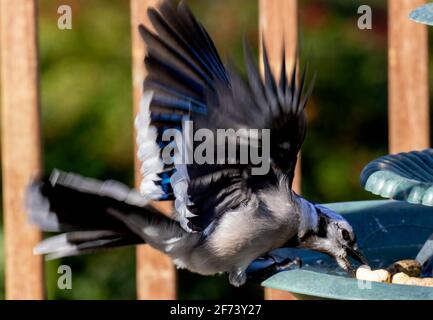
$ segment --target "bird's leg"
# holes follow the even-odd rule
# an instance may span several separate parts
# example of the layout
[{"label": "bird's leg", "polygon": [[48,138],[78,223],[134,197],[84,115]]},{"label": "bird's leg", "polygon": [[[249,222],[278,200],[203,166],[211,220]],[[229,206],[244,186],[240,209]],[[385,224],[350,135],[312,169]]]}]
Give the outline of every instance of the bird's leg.
[{"label": "bird's leg", "polygon": [[270,255],[265,255],[268,256],[275,262],[264,268],[253,271],[248,273],[247,276],[248,280],[253,281],[262,282],[271,276],[279,272],[287,270],[296,265],[300,268],[302,267],[302,263],[301,258],[297,257],[293,259],[287,258],[279,262],[275,258]]},{"label": "bird's leg", "polygon": [[258,258],[260,259],[269,260],[272,260],[274,264],[279,262],[277,260],[272,254],[268,253],[267,253],[262,256]]}]

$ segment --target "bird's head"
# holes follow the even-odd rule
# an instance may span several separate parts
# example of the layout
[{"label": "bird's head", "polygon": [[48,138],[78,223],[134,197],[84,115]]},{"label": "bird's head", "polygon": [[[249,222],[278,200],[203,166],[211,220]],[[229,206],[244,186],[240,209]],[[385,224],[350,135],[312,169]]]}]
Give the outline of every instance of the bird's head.
[{"label": "bird's head", "polygon": [[335,259],[339,266],[348,272],[353,274],[354,270],[350,261],[349,262],[349,257],[364,265],[368,265],[368,262],[358,248],[356,240],[356,236],[350,224],[340,215],[325,207],[316,205],[316,209],[318,214],[318,222],[317,231],[307,233],[304,239],[301,239],[302,247],[322,252],[329,255]]}]

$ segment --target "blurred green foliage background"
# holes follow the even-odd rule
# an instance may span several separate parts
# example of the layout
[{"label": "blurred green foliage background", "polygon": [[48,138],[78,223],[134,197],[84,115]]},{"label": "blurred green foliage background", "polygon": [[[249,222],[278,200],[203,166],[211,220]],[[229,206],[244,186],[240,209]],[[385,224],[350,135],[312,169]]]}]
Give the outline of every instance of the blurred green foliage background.
[{"label": "blurred green foliage background", "polygon": [[[44,153],[44,169],[47,174],[55,167],[102,179],[111,178],[133,185],[133,160],[131,66],[129,4],[128,0],[39,0],[41,91]],[[308,106],[309,128],[302,155],[302,189],[305,196],[317,202],[330,202],[365,199],[371,197],[359,187],[358,177],[361,169],[370,160],[387,152],[387,23],[386,0],[349,1],[345,0],[300,0],[300,31],[303,53],[318,76],[312,99]],[[132,247],[94,255],[64,259],[46,263],[47,290],[49,299],[135,299],[135,252]],[[258,1],[246,0],[189,0],[190,6],[211,34],[223,58],[230,57],[242,67],[242,37],[246,36],[253,47],[258,47]],[[262,294],[259,286],[249,285],[239,289],[231,288],[224,276],[202,277],[181,271],[178,276],[180,298],[203,298],[212,299],[238,297],[260,298]],[[59,290],[57,286],[57,267],[61,264],[71,265],[73,273],[73,290]],[[58,30],[57,25],[57,7],[63,4],[71,5],[73,13],[73,30]],[[359,30],[357,8],[364,3],[373,8],[373,30]],[[3,270],[2,237],[0,237],[0,274]],[[0,278],[2,288],[4,278]]]}]

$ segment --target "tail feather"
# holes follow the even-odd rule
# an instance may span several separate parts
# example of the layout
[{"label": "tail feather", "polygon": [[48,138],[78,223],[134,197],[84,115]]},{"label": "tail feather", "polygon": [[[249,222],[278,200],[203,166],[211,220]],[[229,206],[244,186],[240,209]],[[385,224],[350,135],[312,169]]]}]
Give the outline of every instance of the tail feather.
[{"label": "tail feather", "polygon": [[46,255],[46,259],[49,260],[60,258],[68,256],[73,256],[117,247],[139,244],[143,242],[141,238],[128,235],[124,235],[108,231],[80,231],[61,234],[48,238],[40,242],[34,249],[34,254]]},{"label": "tail feather", "polygon": [[50,203],[48,199],[42,193],[44,188],[43,183],[39,182],[33,182],[29,187],[27,191],[26,206],[30,222],[39,226],[43,231],[54,232],[60,232],[60,227],[56,214],[50,211]]},{"label": "tail feather", "polygon": [[36,180],[29,186],[26,201],[26,205],[30,221],[38,225],[43,231],[58,232],[85,230],[110,230],[120,232],[129,232],[129,228],[107,213],[109,208],[116,208],[125,211],[133,209],[146,211],[147,198],[142,197],[139,193],[116,181],[100,181],[90,178],[85,178],[75,174],[67,173],[54,169],[49,179]]},{"label": "tail feather", "polygon": [[[148,243],[158,248],[160,241],[180,236],[183,232],[178,222],[163,215],[148,205],[148,198],[142,196],[137,192],[116,181],[101,181],[55,170],[49,179],[35,180],[28,188],[26,203],[27,211],[30,221],[36,224],[44,231],[57,232],[67,232],[44,240],[34,249],[35,254],[44,254],[49,259],[88,253],[110,248],[143,243]],[[145,231],[150,229],[157,230],[151,234]]]}]

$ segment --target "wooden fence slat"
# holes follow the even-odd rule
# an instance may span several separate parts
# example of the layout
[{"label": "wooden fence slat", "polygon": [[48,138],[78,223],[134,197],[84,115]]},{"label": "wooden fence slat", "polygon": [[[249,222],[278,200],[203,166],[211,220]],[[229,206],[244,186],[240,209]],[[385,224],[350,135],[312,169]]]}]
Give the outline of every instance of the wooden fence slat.
[{"label": "wooden fence slat", "polygon": [[[147,300],[171,299],[176,299],[176,272],[173,263],[169,257],[148,246],[144,245],[138,247],[136,256],[137,262],[136,278],[137,292],[137,298]],[[142,93],[142,85],[145,74],[144,62],[145,50],[145,46],[138,32],[138,25],[142,23],[148,26],[150,25],[147,15],[147,7],[157,4],[158,0],[130,0],[131,12],[132,59],[133,93],[134,116],[139,108],[139,104]],[[155,202],[154,206],[163,212],[169,215],[172,206],[171,202]],[[139,168],[140,164],[136,158],[135,163],[135,182],[137,188],[140,185],[141,177]]]},{"label": "wooden fence slat", "polygon": [[[275,75],[279,74],[281,69],[281,63],[282,47],[284,42],[285,48],[285,53],[287,65],[287,70],[291,70],[296,62],[294,58],[298,41],[298,0],[259,0],[259,28],[261,42],[264,39],[267,49],[271,67]],[[294,296],[289,293],[283,291],[271,289],[265,289],[265,299],[272,300],[294,300]],[[300,161],[298,161],[295,178],[293,185],[296,191],[300,192]],[[262,45],[260,45],[260,52],[262,56]]]},{"label": "wooden fence slat", "polygon": [[428,72],[428,43],[427,26],[408,20],[409,12],[426,2],[425,0],[388,0],[389,22],[388,66],[389,80],[389,104],[388,108],[389,134],[389,149],[391,153],[421,149],[429,147],[429,107]]},{"label": "wooden fence slat", "polygon": [[6,299],[43,299],[44,295],[43,268],[42,258],[32,254],[33,247],[41,240],[41,233],[34,227],[29,225],[24,210],[24,197],[27,184],[40,170],[41,163],[40,154],[40,121],[38,83],[38,65],[36,0],[0,0],[0,18],[1,78],[2,94],[1,98],[2,108],[1,118],[2,128],[2,157],[4,216],[6,275]]}]

